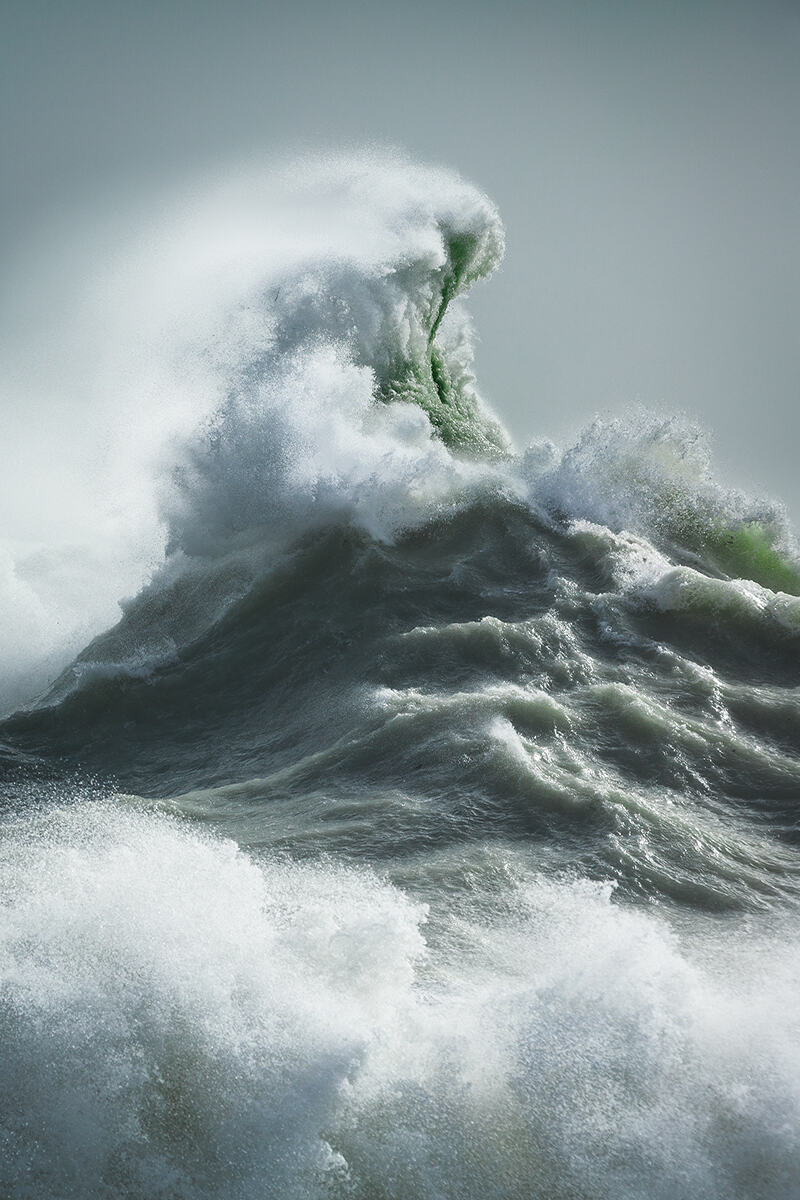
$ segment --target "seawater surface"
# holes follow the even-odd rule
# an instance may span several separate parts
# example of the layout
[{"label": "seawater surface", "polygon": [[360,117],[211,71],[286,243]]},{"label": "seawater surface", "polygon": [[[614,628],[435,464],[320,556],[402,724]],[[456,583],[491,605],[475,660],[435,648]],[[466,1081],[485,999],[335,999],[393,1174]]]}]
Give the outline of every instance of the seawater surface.
[{"label": "seawater surface", "polygon": [[[704,438],[688,421],[638,413],[594,423],[573,446],[515,449],[477,391],[464,292],[502,258],[503,230],[491,202],[457,177],[388,157],[312,161],[220,191],[173,226],[152,259],[186,284],[172,292],[159,363],[124,430],[136,479],[153,504],[121,505],[121,522],[64,577],[64,553],[7,546],[1,563],[11,632],[0,739],[1,1192],[19,1200],[307,1197],[556,1200],[800,1197],[800,1088],[798,795],[800,791],[800,559],[782,508],[726,489],[715,480]],[[147,532],[150,568],[113,568],[134,520]],[[96,598],[140,569],[139,583],[114,624]],[[89,621],[93,638],[75,655],[75,639]]]}]

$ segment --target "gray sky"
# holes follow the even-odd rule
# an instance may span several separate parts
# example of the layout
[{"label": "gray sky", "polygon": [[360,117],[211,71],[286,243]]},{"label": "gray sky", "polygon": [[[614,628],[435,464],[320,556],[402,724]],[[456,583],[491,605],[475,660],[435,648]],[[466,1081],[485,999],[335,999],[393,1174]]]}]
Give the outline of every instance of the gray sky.
[{"label": "gray sky", "polygon": [[4,0],[0,57],[0,244],[5,257],[33,245],[56,220],[68,231],[70,212],[113,210],[127,190],[175,180],[199,167],[299,148],[392,142],[421,158],[453,166],[497,201],[508,228],[508,258],[500,275],[475,293],[472,304],[481,337],[478,367],[483,389],[521,442],[534,435],[564,437],[597,411],[619,411],[636,400],[659,410],[688,410],[712,429],[722,470],[733,481],[783,496],[800,524],[800,476],[795,468],[800,418],[800,144],[800,4],[795,0],[738,3],[572,2],[430,0],[426,3],[270,3],[230,0],[226,3]]}]

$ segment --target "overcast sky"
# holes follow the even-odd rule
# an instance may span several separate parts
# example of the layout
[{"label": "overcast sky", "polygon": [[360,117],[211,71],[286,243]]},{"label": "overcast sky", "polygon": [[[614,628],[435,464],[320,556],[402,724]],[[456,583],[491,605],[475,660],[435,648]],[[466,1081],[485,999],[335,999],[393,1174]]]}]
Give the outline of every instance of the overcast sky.
[{"label": "overcast sky", "polygon": [[70,214],[112,211],[126,194],[177,180],[200,167],[300,148],[382,142],[403,146],[414,156],[454,167],[489,193],[499,206],[509,232],[507,261],[499,277],[477,290],[471,303],[481,337],[478,372],[484,391],[520,441],[537,434],[562,438],[596,412],[616,412],[637,401],[660,410],[688,410],[710,427],[727,477],[786,498],[800,524],[800,478],[796,465],[800,415],[800,145],[800,2],[536,2],[429,0],[425,3],[195,2],[4,0],[0,57],[2,144],[0,247],[18,260],[55,224],[68,237]]}]

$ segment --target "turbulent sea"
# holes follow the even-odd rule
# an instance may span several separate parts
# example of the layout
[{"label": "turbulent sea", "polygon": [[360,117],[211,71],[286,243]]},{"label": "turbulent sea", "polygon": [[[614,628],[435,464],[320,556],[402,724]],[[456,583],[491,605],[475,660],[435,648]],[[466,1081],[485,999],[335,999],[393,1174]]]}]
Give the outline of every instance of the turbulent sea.
[{"label": "turbulent sea", "polygon": [[[783,510],[717,483],[703,436],[687,421],[639,412],[594,423],[570,446],[514,447],[478,393],[464,293],[501,261],[504,232],[492,203],[455,176],[391,158],[357,156],[299,164],[213,192],[147,241],[147,265],[164,330],[118,376],[126,397],[138,393],[111,459],[132,463],[113,524],[97,522],[106,548],[87,555],[14,545],[0,559],[6,661],[0,741],[0,1194],[18,1200],[259,1200],[321,1197],[354,1200],[743,1200],[800,1198],[800,861],[796,813],[800,788],[800,560]],[[135,254],[121,272],[124,309],[145,266]],[[114,616],[98,597],[131,591]],[[133,526],[148,548],[130,560]]]}]

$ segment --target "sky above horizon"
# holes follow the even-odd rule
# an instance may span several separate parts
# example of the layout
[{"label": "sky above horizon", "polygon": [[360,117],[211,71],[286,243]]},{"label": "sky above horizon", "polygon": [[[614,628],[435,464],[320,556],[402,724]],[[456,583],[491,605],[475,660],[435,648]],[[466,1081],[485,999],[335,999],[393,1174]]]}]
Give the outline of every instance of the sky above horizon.
[{"label": "sky above horizon", "polygon": [[[400,145],[413,157],[453,167],[496,200],[508,230],[507,260],[498,276],[476,290],[470,304],[479,331],[478,374],[482,389],[521,443],[536,435],[564,440],[597,413],[620,413],[637,402],[660,412],[686,411],[710,430],[721,473],[732,483],[784,498],[800,527],[800,477],[795,464],[800,422],[800,143],[800,4],[770,0],[765,3],[461,3],[449,0],[393,5],[295,3],[291,7],[237,0],[226,5],[172,0],[153,6],[77,0],[70,6],[6,0],[0,64],[1,127],[0,242],[5,263],[23,264],[47,238],[69,239],[70,222],[104,218],[149,190],[236,162],[316,147]],[[13,313],[15,296],[6,291],[2,308]]]}]

